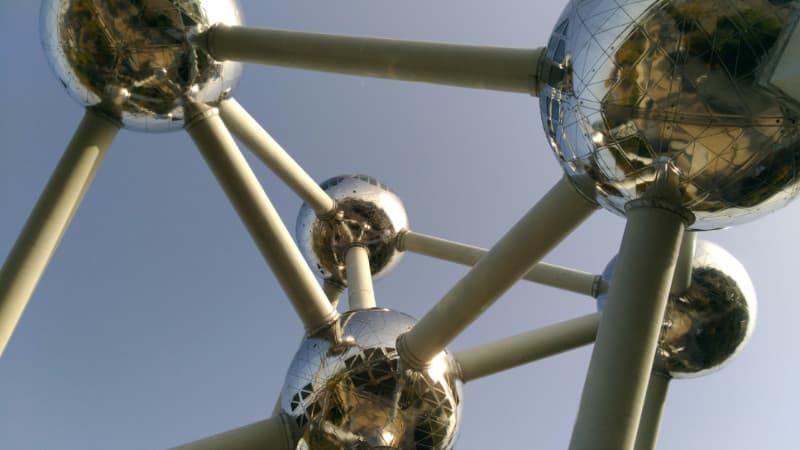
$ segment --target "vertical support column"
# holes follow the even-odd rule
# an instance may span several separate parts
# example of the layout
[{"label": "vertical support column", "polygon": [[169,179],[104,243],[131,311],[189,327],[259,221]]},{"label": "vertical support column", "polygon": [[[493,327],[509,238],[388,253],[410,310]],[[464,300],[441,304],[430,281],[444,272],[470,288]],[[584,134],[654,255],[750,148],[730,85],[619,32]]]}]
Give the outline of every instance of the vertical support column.
[{"label": "vertical support column", "polygon": [[696,233],[691,231],[684,232],[679,253],[678,259],[672,281],[670,291],[671,294],[679,294],[686,290],[691,285],[692,271],[692,266],[695,254],[696,240]]},{"label": "vertical support column", "polygon": [[685,220],[679,212],[660,206],[658,202],[642,202],[630,207],[627,212],[627,224],[618,256],[616,269],[599,329],[581,399],[580,406],[570,445],[570,450],[629,450],[633,448],[669,291],[685,226]]},{"label": "vertical support column", "polygon": [[367,309],[376,307],[375,297],[373,288],[372,277],[369,261],[369,256],[368,249],[362,245],[354,245],[347,250],[345,258],[348,292],[350,310]]},{"label": "vertical support column", "polygon": [[29,300],[61,239],[79,206],[119,128],[119,124],[96,110],[89,108],[46,186],[0,271],[0,354],[1,356]]},{"label": "vertical support column", "polygon": [[[664,406],[671,377],[658,356],[656,356],[651,373],[635,442],[634,450],[655,450],[659,433]],[[675,270],[673,277],[670,291],[671,295],[683,293],[690,286],[692,277],[692,267],[694,258],[696,242],[696,233],[687,230],[683,235]]]},{"label": "vertical support column", "polygon": [[663,411],[671,376],[658,370],[654,369],[650,376],[645,401],[635,442],[634,450],[655,450],[657,442]]}]

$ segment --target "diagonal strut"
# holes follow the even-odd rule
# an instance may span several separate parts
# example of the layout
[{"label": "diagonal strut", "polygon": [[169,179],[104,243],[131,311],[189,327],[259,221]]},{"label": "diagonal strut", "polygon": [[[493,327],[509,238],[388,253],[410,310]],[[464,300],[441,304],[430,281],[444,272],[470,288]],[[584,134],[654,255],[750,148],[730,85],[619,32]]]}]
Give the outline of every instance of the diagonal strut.
[{"label": "diagonal strut", "polygon": [[80,204],[120,127],[118,122],[110,118],[98,109],[88,108],[81,122],[27,221],[0,271],[0,354],[1,356],[33,292]]},{"label": "diagonal strut", "polygon": [[491,305],[527,271],[597,209],[596,205],[584,198],[566,178],[562,179],[532,207],[454,287],[408,332],[400,336],[397,347],[403,362],[413,369],[421,369]]},{"label": "diagonal strut", "polygon": [[187,121],[186,128],[239,215],[257,246],[266,260],[309,333],[313,333],[334,323],[338,316],[304,259],[278,214],[220,118],[216,109],[194,103],[186,108],[192,110],[192,119]]}]

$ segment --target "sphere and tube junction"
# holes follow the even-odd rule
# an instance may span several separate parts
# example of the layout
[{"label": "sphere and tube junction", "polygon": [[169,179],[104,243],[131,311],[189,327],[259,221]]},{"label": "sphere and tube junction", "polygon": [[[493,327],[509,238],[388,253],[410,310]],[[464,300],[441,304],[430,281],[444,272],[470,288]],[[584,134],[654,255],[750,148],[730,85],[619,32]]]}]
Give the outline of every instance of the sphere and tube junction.
[{"label": "sphere and tube junction", "polygon": [[44,0],[41,7],[40,28],[42,43],[52,69],[73,98],[85,106],[104,104],[107,113],[120,120],[124,127],[142,131],[167,131],[181,128],[184,123],[183,105],[186,99],[212,105],[229,96],[241,77],[242,67],[240,63],[215,61],[208,53],[197,48],[190,40],[193,36],[218,23],[237,25],[242,23],[239,5],[235,0]]},{"label": "sphere and tube junction", "polygon": [[395,239],[401,231],[408,229],[408,217],[402,200],[387,185],[372,177],[364,175],[343,175],[331,178],[320,184],[321,188],[337,202],[335,212],[324,217],[318,217],[310,206],[304,203],[298,214],[295,236],[302,253],[311,267],[320,277],[346,283],[345,258],[347,250],[354,245],[366,246],[369,254],[370,269],[374,279],[380,278],[394,268],[402,257],[402,253],[396,248]]},{"label": "sphere and tube junction", "polygon": [[786,205],[800,190],[800,131],[798,103],[768,83],[769,72],[783,56],[782,44],[800,8],[797,2],[765,0],[671,0],[623,2],[612,0],[571,0],[557,22],[546,49],[546,57],[565,71],[565,79],[541,90],[540,103],[544,129],[564,171],[583,194],[616,214],[624,215],[627,202],[640,198],[655,181],[660,165],[673,172],[679,206],[694,216],[691,230],[716,229],[748,221]]},{"label": "sphere and tube junction", "polygon": [[[656,368],[664,371],[672,377],[681,378],[701,376],[719,370],[741,352],[751,337],[756,321],[757,307],[756,294],[749,276],[741,263],[721,247],[709,241],[698,240],[691,266],[691,282],[685,292],[670,294],[659,338]],[[613,275],[616,262],[616,257],[604,269],[603,278],[606,282],[613,283]],[[606,298],[605,294],[598,297],[598,309],[603,310]]]},{"label": "sphere and tube junction", "polygon": [[340,319],[342,338],[338,342],[327,336],[311,336],[304,339],[290,366],[281,396],[282,411],[294,421],[300,438],[298,449],[345,449],[352,450],[393,449],[418,449],[441,450],[452,449],[457,436],[461,415],[461,380],[451,355],[445,351],[438,354],[423,372],[402,369],[395,345],[397,337],[411,328],[416,321],[405,314],[381,308],[345,312]]}]

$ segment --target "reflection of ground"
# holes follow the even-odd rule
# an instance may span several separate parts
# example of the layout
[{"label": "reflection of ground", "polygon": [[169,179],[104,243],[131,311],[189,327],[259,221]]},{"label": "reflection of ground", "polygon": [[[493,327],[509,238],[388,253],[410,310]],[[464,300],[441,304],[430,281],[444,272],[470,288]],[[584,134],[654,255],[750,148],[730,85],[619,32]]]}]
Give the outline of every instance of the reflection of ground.
[{"label": "reflection of ground", "polygon": [[584,167],[584,171],[597,176],[606,185],[601,188],[612,195],[637,196],[654,177],[652,166],[657,157],[666,155],[680,175],[684,200],[695,209],[710,211],[762,203],[794,179],[794,157],[797,152],[797,132],[793,114],[755,82],[756,69],[776,40],[781,29],[795,6],[782,6],[766,0],[692,2],[676,0],[671,2],[660,2],[636,27],[630,28],[615,52],[592,67],[574,75],[587,90],[581,93],[577,113],[585,116],[584,131],[590,138],[595,158],[574,162],[598,166]]},{"label": "reflection of ground", "polygon": [[73,0],[64,14],[59,32],[66,43],[67,59],[79,81],[98,97],[103,98],[108,87],[126,88],[130,95],[130,100],[124,107],[139,111],[164,115],[175,108],[178,98],[187,92],[191,85],[205,81],[211,61],[202,54],[193,51],[184,37],[191,27],[204,22],[204,17],[196,2],[160,0],[123,1]]},{"label": "reflection of ground", "polygon": [[690,374],[714,368],[722,364],[733,356],[746,338],[751,317],[747,301],[736,282],[718,268],[710,267],[695,267],[692,274],[692,283],[687,291],[669,302],[660,338],[659,351],[668,369],[672,372]]},{"label": "reflection of ground", "polygon": [[452,448],[460,418],[461,386],[448,355],[441,353],[431,361],[431,366],[423,371],[408,371],[399,366],[399,356],[394,345],[399,334],[408,331],[413,324],[413,318],[391,311],[377,308],[344,313],[340,321],[344,344],[334,344],[328,339],[314,337],[305,340],[292,363],[282,395],[283,408],[297,427],[306,448],[335,450],[392,448],[435,449]]}]

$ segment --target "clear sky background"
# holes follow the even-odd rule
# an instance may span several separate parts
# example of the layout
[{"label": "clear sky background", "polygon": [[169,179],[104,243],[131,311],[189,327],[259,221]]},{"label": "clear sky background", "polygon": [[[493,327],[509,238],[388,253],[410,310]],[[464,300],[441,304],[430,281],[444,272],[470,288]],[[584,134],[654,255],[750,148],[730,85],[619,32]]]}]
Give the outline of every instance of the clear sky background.
[{"label": "clear sky background", "polygon": [[[210,172],[184,132],[152,135],[122,130],[45,275],[0,362],[0,450],[164,448],[265,418],[270,414],[303,328]],[[248,66],[235,96],[318,181],[344,173],[366,173],[387,182],[405,201],[413,230],[489,247],[562,175],[543,134],[537,99],[525,95],[433,86],[282,69]],[[788,450],[797,448],[798,357],[800,302],[796,300],[799,210],[796,204],[756,222],[699,236],[720,243],[747,266],[759,295],[759,322],[749,347],[724,370],[703,378],[673,381],[666,403],[660,449]],[[38,40],[38,1],[1,0],[0,5],[0,136],[0,259],[6,255],[83,113],[68,95],[50,72]],[[326,32],[522,47],[543,46],[565,2],[505,1],[246,0],[241,3],[249,25]],[[568,444],[591,351],[589,347],[467,384],[458,450],[501,448],[561,449]],[[594,299],[520,282],[450,346],[458,350],[595,311]],[[376,284],[377,303],[420,317],[467,271],[464,267],[407,254],[397,269]],[[625,221],[601,210],[544,260],[599,273],[617,250]],[[269,195],[291,230],[301,201],[254,159],[250,159]]]}]

